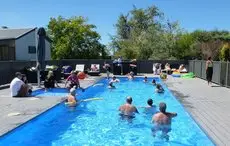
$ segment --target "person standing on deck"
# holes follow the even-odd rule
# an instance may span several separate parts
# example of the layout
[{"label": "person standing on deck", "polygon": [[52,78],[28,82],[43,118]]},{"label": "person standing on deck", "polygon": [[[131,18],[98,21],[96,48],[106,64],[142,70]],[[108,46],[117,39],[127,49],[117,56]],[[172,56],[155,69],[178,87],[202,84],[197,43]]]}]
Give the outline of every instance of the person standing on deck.
[{"label": "person standing on deck", "polygon": [[210,56],[206,62],[206,77],[208,84],[209,85],[210,85],[212,81],[213,69],[213,62]]}]

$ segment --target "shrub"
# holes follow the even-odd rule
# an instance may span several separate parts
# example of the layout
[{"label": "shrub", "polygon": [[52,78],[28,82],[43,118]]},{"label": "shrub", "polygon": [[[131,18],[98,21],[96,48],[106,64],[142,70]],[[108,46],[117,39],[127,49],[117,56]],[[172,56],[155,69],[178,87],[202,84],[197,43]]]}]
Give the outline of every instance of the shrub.
[{"label": "shrub", "polygon": [[230,44],[228,43],[224,45],[223,46],[220,51],[220,60],[225,61],[229,61],[230,59]]}]

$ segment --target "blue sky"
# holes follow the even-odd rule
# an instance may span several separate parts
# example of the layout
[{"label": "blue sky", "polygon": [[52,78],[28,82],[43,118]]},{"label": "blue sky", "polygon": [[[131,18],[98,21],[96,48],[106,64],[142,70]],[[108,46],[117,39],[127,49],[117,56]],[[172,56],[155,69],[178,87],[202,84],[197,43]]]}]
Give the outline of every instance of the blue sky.
[{"label": "blue sky", "polygon": [[89,18],[89,23],[93,23],[97,26],[97,30],[100,34],[102,38],[101,42],[107,44],[110,40],[109,34],[115,34],[115,30],[114,25],[117,21],[118,16],[122,13],[126,13],[131,10],[134,4],[139,8],[145,8],[154,4],[163,12],[165,13],[165,16],[171,20],[178,20],[182,28],[188,31],[192,31],[196,29],[204,29],[208,30],[217,29],[221,29],[230,30],[230,0],[112,0],[45,0],[4,0],[0,2],[0,26],[7,26],[11,28],[16,28],[39,27],[41,26],[46,27],[49,21],[50,17],[56,17],[60,15],[65,17],[78,16],[80,15]]}]

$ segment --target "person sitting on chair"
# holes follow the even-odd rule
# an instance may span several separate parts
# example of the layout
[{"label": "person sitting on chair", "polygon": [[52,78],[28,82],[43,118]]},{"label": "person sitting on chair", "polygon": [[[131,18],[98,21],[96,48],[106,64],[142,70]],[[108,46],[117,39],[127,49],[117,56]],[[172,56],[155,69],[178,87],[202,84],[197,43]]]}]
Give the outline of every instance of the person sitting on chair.
[{"label": "person sitting on chair", "polygon": [[25,97],[29,95],[28,93],[29,89],[28,85],[25,84],[22,80],[22,74],[20,72],[16,72],[15,74],[15,78],[11,81],[10,86],[11,96],[14,97]]},{"label": "person sitting on chair", "polygon": [[178,70],[180,73],[186,73],[187,71],[184,65],[185,64],[181,64]]},{"label": "person sitting on chair", "polygon": [[91,71],[98,71],[99,70],[96,64],[95,64],[91,67]]}]

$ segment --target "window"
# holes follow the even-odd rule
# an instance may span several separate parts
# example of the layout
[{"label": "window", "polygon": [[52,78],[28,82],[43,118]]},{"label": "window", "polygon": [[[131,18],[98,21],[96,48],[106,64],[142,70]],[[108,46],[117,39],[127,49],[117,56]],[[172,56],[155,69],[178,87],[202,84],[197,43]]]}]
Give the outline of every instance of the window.
[{"label": "window", "polygon": [[34,46],[28,46],[28,53],[31,54],[36,54],[36,47]]}]

